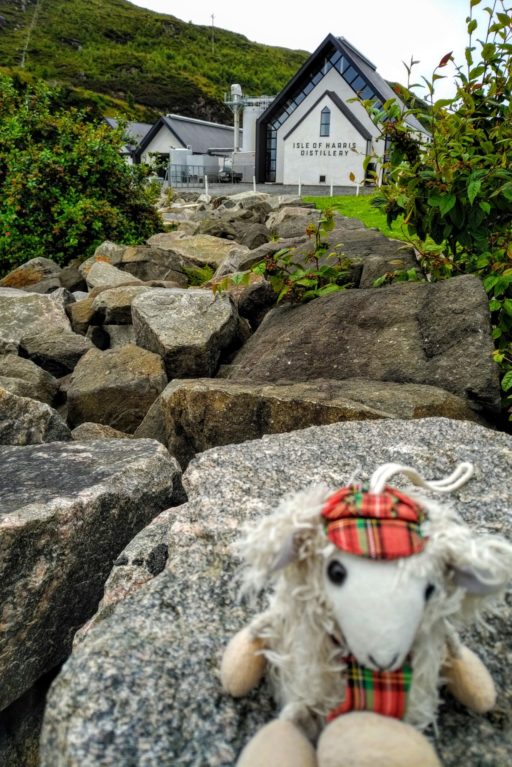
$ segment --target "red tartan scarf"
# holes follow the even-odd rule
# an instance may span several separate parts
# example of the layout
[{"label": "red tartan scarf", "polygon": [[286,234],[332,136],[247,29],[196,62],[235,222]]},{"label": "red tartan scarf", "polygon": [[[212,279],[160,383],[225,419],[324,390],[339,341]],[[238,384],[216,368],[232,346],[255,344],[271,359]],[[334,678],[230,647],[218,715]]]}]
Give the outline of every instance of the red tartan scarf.
[{"label": "red tartan scarf", "polygon": [[374,671],[358,664],[354,656],[349,656],[343,659],[347,665],[346,673],[347,679],[345,697],[342,703],[328,714],[327,721],[329,722],[341,715],[353,711],[368,711],[402,720],[406,712],[407,700],[412,680],[412,669],[410,664],[406,662],[401,668],[395,671]]},{"label": "red tartan scarf", "polygon": [[419,553],[424,549],[427,538],[422,534],[421,525],[425,518],[424,511],[416,502],[398,490],[386,485],[382,493],[377,494],[369,492],[367,485],[356,484],[342,488],[329,497],[321,512],[325,522],[326,532],[329,539],[338,548],[349,553],[374,559],[383,559],[388,560],[406,557]]}]

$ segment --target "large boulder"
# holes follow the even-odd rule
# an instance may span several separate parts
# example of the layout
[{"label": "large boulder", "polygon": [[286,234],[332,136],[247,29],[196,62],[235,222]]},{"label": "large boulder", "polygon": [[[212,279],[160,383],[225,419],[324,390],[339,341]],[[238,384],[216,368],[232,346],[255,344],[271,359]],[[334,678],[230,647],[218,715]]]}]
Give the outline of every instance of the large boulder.
[{"label": "large boulder", "polygon": [[498,370],[492,359],[493,344],[491,338],[487,296],[480,281],[475,276],[464,276],[436,283],[409,283],[369,290],[348,290],[325,296],[305,305],[273,309],[235,358],[228,377],[232,379],[273,382],[280,380],[305,381],[320,378],[342,379],[360,377],[376,380],[433,385],[465,398],[478,407],[498,412],[500,405]]},{"label": "large boulder", "polygon": [[144,281],[157,280],[171,281],[180,287],[186,287],[188,279],[182,267],[188,263],[179,255],[159,247],[139,245],[126,248],[119,265],[124,271]]},{"label": "large boulder", "polygon": [[290,206],[281,208],[272,212],[268,217],[266,221],[266,225],[270,233],[283,238],[290,238],[303,236],[309,224],[317,225],[321,217],[321,212],[313,208],[299,207]]},{"label": "large boulder", "polygon": [[18,396],[3,388],[0,388],[0,445],[11,445],[24,446],[71,439],[70,430],[57,412],[47,404],[28,397]]},{"label": "large boulder", "polygon": [[[244,522],[268,513],[286,493],[321,482],[336,488],[355,478],[368,478],[378,465],[388,461],[412,465],[429,478],[448,474],[458,461],[473,461],[477,467],[473,480],[452,496],[455,509],[480,532],[510,533],[509,482],[511,467],[512,437],[473,424],[439,419],[413,421],[394,420],[338,424],[267,437],[240,445],[211,449],[191,462],[184,479],[190,502],[177,509],[168,537],[168,560],[166,569],[134,594],[131,570],[127,575],[127,589],[132,596],[107,611],[65,664],[49,695],[42,740],[41,767],[116,767],[121,764],[143,764],[147,767],[232,767],[248,738],[276,713],[265,684],[240,701],[221,692],[218,670],[225,642],[253,616],[255,605],[240,605],[233,587],[237,564],[229,549]],[[441,711],[436,744],[445,767],[459,767],[463,753],[468,764],[505,766],[512,742],[506,724],[512,712],[512,666],[506,660],[512,637],[512,610],[510,601],[492,621],[495,632],[490,637],[483,624],[472,629],[466,639],[491,669],[499,689],[498,709],[486,717],[472,715],[447,695]],[[118,593],[124,588],[118,572],[115,585]]]},{"label": "large boulder", "polygon": [[29,397],[49,405],[53,404],[58,391],[58,384],[54,377],[31,361],[11,353],[0,356],[0,386],[13,394],[22,397]]},{"label": "large boulder", "polygon": [[84,422],[95,422],[111,426],[121,431],[132,433],[140,423],[151,405],[166,385],[167,380],[162,362],[158,355],[132,345],[128,345],[103,352],[92,348],[80,361],[73,372],[67,394],[68,408],[68,421],[72,428]]},{"label": "large boulder", "polygon": [[61,271],[61,267],[53,261],[47,258],[40,257],[29,260],[8,274],[0,280],[0,287],[5,287],[21,289],[27,289],[33,292],[44,294],[53,290],[61,287],[60,275]]},{"label": "large boulder", "polygon": [[177,231],[153,235],[148,241],[148,245],[168,251],[185,260],[201,266],[208,265],[214,268],[218,267],[226,258],[250,252],[248,248],[221,238],[208,235],[184,235]]},{"label": "large boulder", "polygon": [[157,399],[136,431],[135,436],[156,439],[166,445],[173,455],[184,468],[194,455],[217,445],[232,444],[259,438],[265,434],[280,433],[301,429],[311,425],[321,425],[344,421],[390,418],[421,418],[427,416],[439,416],[475,420],[475,414],[464,400],[435,387],[410,384],[385,383],[355,379],[345,381],[317,380],[307,383],[272,385],[262,385],[212,379],[173,380]]},{"label": "large boulder", "polygon": [[0,483],[0,602],[2,606],[2,631],[0,635],[0,710],[21,695],[41,675],[60,663],[69,652],[74,632],[95,610],[113,561],[131,538],[155,516],[174,502],[175,487],[179,485],[179,467],[156,442],[101,440],[83,444],[74,442],[28,447],[4,447],[0,449],[2,468]]},{"label": "large boulder", "polygon": [[20,342],[20,355],[29,359],[46,371],[57,378],[67,375],[72,372],[82,356],[93,347],[91,342],[82,335],[70,331],[65,332],[49,328],[43,333],[34,334],[24,336]]},{"label": "large boulder", "polygon": [[164,361],[168,378],[210,376],[215,374],[222,351],[232,344],[238,331],[239,321],[237,310],[228,295],[214,296],[209,290],[193,289],[155,289],[150,292],[137,296],[132,303],[132,315],[137,344],[160,355]]},{"label": "large boulder", "polygon": [[104,261],[96,261],[90,267],[85,276],[87,285],[89,289],[103,287],[115,287],[123,285],[128,285],[141,284],[142,281],[136,277]]},{"label": "large boulder", "polygon": [[124,325],[132,323],[131,306],[133,299],[138,295],[153,289],[151,287],[140,285],[130,285],[107,289],[101,292],[94,300],[92,306],[92,311],[91,324],[101,324]]},{"label": "large boulder", "polygon": [[50,327],[53,331],[70,331],[70,323],[62,307],[51,298],[51,296],[25,292],[14,288],[0,288],[0,339],[5,343],[12,342],[18,345],[20,340],[24,337],[36,334],[45,334]]}]

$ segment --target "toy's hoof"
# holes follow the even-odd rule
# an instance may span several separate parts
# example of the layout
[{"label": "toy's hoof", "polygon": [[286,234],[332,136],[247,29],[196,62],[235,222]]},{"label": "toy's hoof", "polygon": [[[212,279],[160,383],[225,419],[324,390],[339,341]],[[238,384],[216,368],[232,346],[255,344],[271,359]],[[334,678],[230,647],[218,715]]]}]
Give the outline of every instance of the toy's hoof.
[{"label": "toy's hoof", "polygon": [[496,690],[493,680],[484,664],[477,655],[466,646],[462,646],[458,655],[451,657],[449,663],[443,670],[447,680],[447,688],[454,697],[469,709],[479,714],[483,714],[494,708],[496,701]]},{"label": "toy's hoof", "polygon": [[367,712],[354,712],[339,717],[329,724],[320,737],[317,750],[319,767],[430,767],[442,767],[432,747],[422,734],[411,726],[399,720]]},{"label": "toy's hoof", "polygon": [[317,767],[316,755],[313,747],[305,737],[291,722],[283,720],[275,720],[265,726],[251,739],[242,752],[235,767]]},{"label": "toy's hoof", "polygon": [[248,626],[236,634],[230,641],[227,646],[222,659],[220,672],[223,689],[234,697],[242,697],[250,692],[260,681],[266,669],[266,660],[264,656],[258,653],[264,646],[262,640],[252,638]]}]

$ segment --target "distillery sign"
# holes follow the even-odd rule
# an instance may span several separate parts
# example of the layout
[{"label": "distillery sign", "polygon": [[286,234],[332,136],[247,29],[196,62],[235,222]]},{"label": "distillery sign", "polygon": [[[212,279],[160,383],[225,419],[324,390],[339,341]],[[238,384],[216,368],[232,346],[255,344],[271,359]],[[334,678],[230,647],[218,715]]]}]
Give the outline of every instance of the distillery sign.
[{"label": "distillery sign", "polygon": [[320,141],[318,142],[292,142],[292,148],[299,152],[301,156],[323,156],[340,157],[347,156],[350,151],[356,151],[356,142],[342,142],[330,141],[324,142]]}]

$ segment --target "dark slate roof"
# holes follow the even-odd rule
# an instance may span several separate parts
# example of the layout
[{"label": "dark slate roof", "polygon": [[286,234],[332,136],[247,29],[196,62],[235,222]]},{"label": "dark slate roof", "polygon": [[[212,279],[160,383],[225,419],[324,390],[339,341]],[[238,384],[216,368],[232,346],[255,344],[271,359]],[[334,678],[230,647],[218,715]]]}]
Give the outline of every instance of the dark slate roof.
[{"label": "dark slate roof", "polygon": [[334,91],[326,90],[317,100],[300,120],[296,123],[292,129],[284,138],[285,140],[290,136],[318,105],[321,102],[325,95],[329,96],[332,101],[366,141],[371,140],[372,136],[365,126],[355,117],[353,113]]},{"label": "dark slate roof", "polygon": [[206,154],[210,150],[222,147],[233,147],[234,131],[233,127],[228,126],[173,114],[169,114],[160,118],[142,140],[136,150],[139,157],[162,127],[167,128],[181,147],[191,146],[194,154]]},{"label": "dark slate roof", "polygon": [[[153,125],[139,122],[127,122],[125,131],[126,137],[130,144],[138,144],[151,129]],[[118,128],[119,121],[113,118],[105,118],[105,122],[113,128]]]}]

